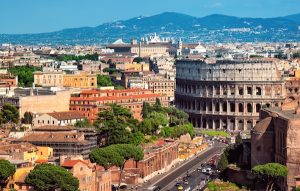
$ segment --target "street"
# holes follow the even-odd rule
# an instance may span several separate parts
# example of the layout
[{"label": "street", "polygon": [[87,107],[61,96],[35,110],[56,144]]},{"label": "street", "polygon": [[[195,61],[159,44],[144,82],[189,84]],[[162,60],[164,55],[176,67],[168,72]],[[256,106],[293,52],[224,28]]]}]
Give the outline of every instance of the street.
[{"label": "street", "polygon": [[177,181],[175,180],[182,178],[186,175],[188,170],[190,176],[188,179],[189,184],[184,187],[190,187],[190,191],[196,188],[203,178],[204,179],[208,177],[202,173],[197,171],[197,168],[201,166],[202,163],[206,162],[215,155],[221,152],[225,145],[220,143],[215,143],[211,148],[197,156],[191,159],[187,162],[180,166],[176,169],[171,172],[149,186],[147,187],[150,188],[156,186],[160,187],[162,191],[166,191],[169,190],[173,191],[177,191],[177,189],[175,185]]}]

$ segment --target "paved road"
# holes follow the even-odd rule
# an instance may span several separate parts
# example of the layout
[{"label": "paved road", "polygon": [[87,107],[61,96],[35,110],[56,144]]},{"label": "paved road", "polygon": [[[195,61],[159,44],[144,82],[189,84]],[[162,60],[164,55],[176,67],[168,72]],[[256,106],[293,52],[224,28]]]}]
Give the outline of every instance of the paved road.
[{"label": "paved road", "polygon": [[157,182],[152,185],[153,186],[158,186],[160,187],[162,191],[171,190],[178,190],[175,188],[176,180],[177,178],[181,178],[185,176],[188,169],[192,176],[189,179],[190,182],[189,185],[191,188],[191,190],[196,187],[201,179],[206,177],[206,175],[197,172],[196,169],[203,163],[207,161],[216,154],[220,152],[224,148],[224,144],[217,143],[212,146],[212,148],[204,152],[200,155],[195,158],[192,159],[175,170],[161,179]]}]

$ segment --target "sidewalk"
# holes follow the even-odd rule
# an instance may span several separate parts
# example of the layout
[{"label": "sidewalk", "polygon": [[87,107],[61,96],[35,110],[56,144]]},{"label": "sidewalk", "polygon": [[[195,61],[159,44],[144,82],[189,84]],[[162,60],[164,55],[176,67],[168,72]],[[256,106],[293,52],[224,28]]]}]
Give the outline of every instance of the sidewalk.
[{"label": "sidewalk", "polygon": [[195,155],[184,161],[180,161],[176,164],[168,171],[157,176],[151,179],[147,182],[143,183],[139,188],[142,190],[148,190],[149,187],[153,186],[162,179],[178,169],[179,168],[185,164],[196,158],[204,152],[205,152],[211,149],[212,147],[213,146],[208,146],[206,149],[201,151]]}]

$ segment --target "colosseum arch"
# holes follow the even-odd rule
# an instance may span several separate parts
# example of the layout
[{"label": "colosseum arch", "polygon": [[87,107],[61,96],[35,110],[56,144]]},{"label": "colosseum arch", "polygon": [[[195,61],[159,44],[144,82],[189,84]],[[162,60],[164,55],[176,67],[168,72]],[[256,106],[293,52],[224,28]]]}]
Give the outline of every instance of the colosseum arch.
[{"label": "colosseum arch", "polygon": [[253,111],[253,107],[251,103],[248,103],[247,106],[247,111],[248,113],[252,113]]},{"label": "colosseum arch", "polygon": [[244,106],[243,103],[239,103],[238,108],[239,106],[239,112],[242,112],[243,114],[244,110]]},{"label": "colosseum arch", "polygon": [[261,108],[261,104],[259,103],[257,103],[256,106],[256,111],[257,113],[260,112]]}]

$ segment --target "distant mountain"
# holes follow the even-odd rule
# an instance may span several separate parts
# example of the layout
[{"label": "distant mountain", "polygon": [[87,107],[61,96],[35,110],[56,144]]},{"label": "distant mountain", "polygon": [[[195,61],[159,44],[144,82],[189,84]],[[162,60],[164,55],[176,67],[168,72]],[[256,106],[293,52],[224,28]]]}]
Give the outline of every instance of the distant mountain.
[{"label": "distant mountain", "polygon": [[291,15],[283,17],[269,18],[243,18],[225,15],[215,14],[200,18],[178,13],[169,12],[164,13],[148,17],[136,17],[128,20],[105,23],[95,27],[87,27],[67,29],[59,31],[47,33],[11,35],[7,34],[0,34],[0,43],[33,44],[61,44],[65,45],[84,44],[101,44],[110,43],[119,38],[123,38],[123,40],[128,42],[133,38],[140,38],[155,33],[163,37],[169,37],[180,38],[187,42],[243,42],[266,41],[278,42],[283,41],[300,41],[300,14]]}]

